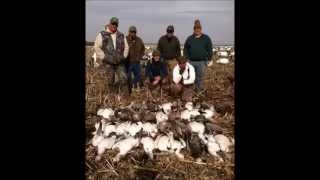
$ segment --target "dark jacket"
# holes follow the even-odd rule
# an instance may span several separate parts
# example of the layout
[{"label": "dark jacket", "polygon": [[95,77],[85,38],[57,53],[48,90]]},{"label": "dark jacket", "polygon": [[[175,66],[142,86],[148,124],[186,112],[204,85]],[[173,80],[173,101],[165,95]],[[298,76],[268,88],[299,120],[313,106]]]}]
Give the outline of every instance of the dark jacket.
[{"label": "dark jacket", "polygon": [[212,42],[209,36],[202,34],[202,36],[198,38],[197,38],[193,35],[189,36],[186,41],[184,47],[184,56],[186,56],[186,58],[192,61],[206,61],[211,60],[213,52],[212,51]]},{"label": "dark jacket", "polygon": [[133,63],[139,63],[143,56],[145,51],[145,47],[143,42],[142,39],[137,36],[136,37],[135,39],[130,39],[129,36],[126,36],[127,41],[129,46],[129,53],[127,58],[128,62]]},{"label": "dark jacket", "polygon": [[148,62],[147,66],[146,67],[146,72],[145,72],[147,77],[148,77],[150,81],[153,81],[155,76],[159,76],[160,75],[162,79],[168,75],[167,66],[163,63],[165,62],[161,61],[155,62],[152,58],[152,62]]},{"label": "dark jacket", "polygon": [[162,57],[165,59],[171,59],[176,58],[180,56],[181,56],[180,43],[177,37],[175,36],[174,36],[170,39],[168,39],[166,35],[165,35],[161,37],[158,42],[157,48],[160,52]]}]

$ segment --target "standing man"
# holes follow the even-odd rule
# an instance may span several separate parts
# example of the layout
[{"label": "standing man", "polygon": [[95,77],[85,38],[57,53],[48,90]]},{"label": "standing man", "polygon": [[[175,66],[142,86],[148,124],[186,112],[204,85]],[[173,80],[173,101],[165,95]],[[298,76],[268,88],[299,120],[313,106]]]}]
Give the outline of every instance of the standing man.
[{"label": "standing man", "polygon": [[99,64],[104,63],[106,66],[106,70],[109,87],[109,91],[110,90],[117,93],[120,87],[125,87],[127,80],[126,72],[125,67],[125,58],[128,56],[129,48],[127,41],[123,33],[122,33],[117,30],[119,23],[118,17],[111,17],[109,24],[105,25],[105,30],[100,32],[97,36],[95,42],[94,49],[97,55],[97,60]]},{"label": "standing man", "polygon": [[[127,74],[129,81],[129,86],[133,93],[139,92],[139,88],[138,83],[140,82],[141,78],[141,71],[140,60],[141,60],[143,56],[145,51],[145,47],[143,42],[141,38],[136,35],[137,34],[137,30],[135,26],[130,26],[129,29],[129,35],[125,37],[127,41],[129,46],[129,54],[127,58],[128,60],[128,69]],[[134,76],[133,80],[132,78],[132,72]]]},{"label": "standing man", "polygon": [[184,46],[184,55],[189,59],[191,64],[194,66],[196,74],[196,78],[195,83],[196,87],[196,91],[200,91],[203,90],[203,76],[205,71],[205,67],[209,64],[211,64],[212,52],[212,42],[209,36],[205,34],[202,33],[202,28],[199,20],[195,20],[194,27],[194,31],[193,35],[190,35],[187,39]]},{"label": "standing man", "polygon": [[169,25],[167,28],[167,34],[162,36],[159,40],[158,43],[157,48],[160,52],[161,54],[161,58],[163,58],[168,68],[168,69],[170,76],[172,75],[172,71],[174,67],[177,63],[176,59],[181,56],[180,45],[180,43],[178,39],[174,34],[174,29],[173,25]]}]

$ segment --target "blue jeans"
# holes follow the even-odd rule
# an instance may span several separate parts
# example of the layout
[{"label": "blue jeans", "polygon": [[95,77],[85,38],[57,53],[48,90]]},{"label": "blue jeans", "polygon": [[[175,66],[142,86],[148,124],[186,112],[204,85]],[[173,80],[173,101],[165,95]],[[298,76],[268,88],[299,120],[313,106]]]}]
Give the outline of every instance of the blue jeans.
[{"label": "blue jeans", "polygon": [[[139,82],[140,82],[141,76],[141,68],[140,63],[132,63],[128,64],[128,69],[127,73],[128,75],[128,79],[130,83],[130,86],[136,88]],[[132,78],[132,72],[134,76],[133,80]]]},{"label": "blue jeans", "polygon": [[190,64],[194,66],[196,78],[195,76],[195,86],[196,90],[202,90],[204,89],[203,82],[204,73],[206,69],[206,65],[207,61],[190,61]]}]

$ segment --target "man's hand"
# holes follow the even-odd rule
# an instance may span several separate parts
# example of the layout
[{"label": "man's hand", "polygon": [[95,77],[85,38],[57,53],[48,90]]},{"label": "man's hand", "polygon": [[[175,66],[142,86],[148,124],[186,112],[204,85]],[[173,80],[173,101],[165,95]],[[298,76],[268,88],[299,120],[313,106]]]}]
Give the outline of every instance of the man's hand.
[{"label": "man's hand", "polygon": [[156,76],[154,79],[153,83],[151,84],[156,85],[160,82],[161,78],[160,76]]}]

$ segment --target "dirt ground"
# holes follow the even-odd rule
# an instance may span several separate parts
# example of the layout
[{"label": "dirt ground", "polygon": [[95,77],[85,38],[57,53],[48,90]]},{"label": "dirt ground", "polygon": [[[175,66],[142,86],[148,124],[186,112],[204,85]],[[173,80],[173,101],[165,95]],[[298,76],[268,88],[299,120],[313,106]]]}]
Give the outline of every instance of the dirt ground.
[{"label": "dirt ground", "polygon": [[[129,153],[124,159],[117,163],[113,163],[112,160],[116,152],[110,151],[106,151],[100,163],[94,162],[96,151],[92,145],[88,144],[86,147],[86,175],[87,179],[155,179],[201,179],[230,180],[234,179],[234,151],[232,147],[231,153],[220,153],[225,162],[219,162],[213,157],[208,154],[202,157],[205,163],[197,164],[194,159],[185,152],[185,157],[184,161],[179,161],[175,156],[162,153],[155,153],[155,157],[153,161],[147,159],[144,153],[138,148]],[[227,64],[219,64],[215,63],[207,69],[204,81],[206,91],[201,94],[197,94],[194,99],[196,101],[203,101],[214,104],[215,108],[219,115],[215,120],[221,127],[225,129],[224,135],[234,138],[234,62]],[[140,102],[146,99],[144,92],[134,97],[125,97],[107,93],[106,84],[103,69],[95,69],[90,62],[90,58],[92,51],[90,47],[86,47],[87,66],[86,71],[86,118],[87,140],[88,142],[92,136],[91,133],[94,129],[94,124],[97,120],[96,113],[99,108],[113,105],[117,106],[130,104],[131,101]],[[164,97],[164,101],[171,101],[172,97]]]}]

